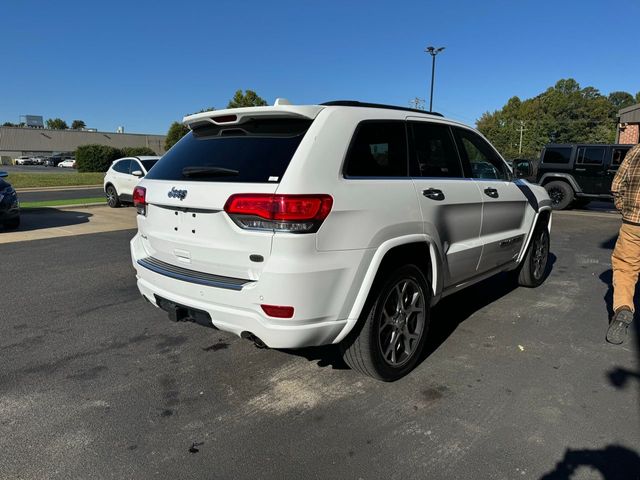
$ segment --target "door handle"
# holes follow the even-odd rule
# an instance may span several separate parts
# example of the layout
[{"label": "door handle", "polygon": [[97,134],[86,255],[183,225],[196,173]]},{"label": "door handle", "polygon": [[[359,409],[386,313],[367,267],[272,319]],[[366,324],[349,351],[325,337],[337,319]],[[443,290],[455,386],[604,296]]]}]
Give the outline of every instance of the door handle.
[{"label": "door handle", "polygon": [[491,188],[489,187],[484,190],[484,193],[488,196],[492,198],[497,198],[499,197],[499,193],[497,189]]},{"label": "door handle", "polygon": [[441,201],[445,199],[445,195],[444,194],[441,190],[432,188],[429,188],[422,191],[423,195],[428,198],[433,199],[431,200]]},{"label": "door handle", "polygon": [[573,170],[582,172],[586,171],[586,168],[576,168]]}]

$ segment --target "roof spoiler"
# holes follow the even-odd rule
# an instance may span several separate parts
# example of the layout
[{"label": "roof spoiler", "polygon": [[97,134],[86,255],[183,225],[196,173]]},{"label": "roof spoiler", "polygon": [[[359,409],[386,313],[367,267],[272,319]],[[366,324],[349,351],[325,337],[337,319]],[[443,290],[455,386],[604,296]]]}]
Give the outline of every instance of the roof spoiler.
[{"label": "roof spoiler", "polygon": [[251,120],[259,118],[263,119],[270,118],[294,118],[315,119],[319,112],[326,107],[315,105],[297,106],[292,104],[287,100],[282,98],[278,98],[273,106],[248,107],[209,111],[186,116],[183,119],[183,123],[192,129],[196,127],[208,124],[229,126],[238,125]]}]

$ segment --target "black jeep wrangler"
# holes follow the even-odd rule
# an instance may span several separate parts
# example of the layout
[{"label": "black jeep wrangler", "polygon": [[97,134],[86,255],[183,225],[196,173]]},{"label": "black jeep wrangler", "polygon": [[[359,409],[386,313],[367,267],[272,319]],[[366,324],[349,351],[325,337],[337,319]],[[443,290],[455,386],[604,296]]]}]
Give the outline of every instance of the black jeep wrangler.
[{"label": "black jeep wrangler", "polygon": [[553,209],[562,210],[573,204],[577,206],[584,206],[592,200],[612,200],[611,189],[611,183],[628,150],[634,145],[610,144],[548,144],[543,149],[535,173],[536,183],[545,187],[552,201]]}]

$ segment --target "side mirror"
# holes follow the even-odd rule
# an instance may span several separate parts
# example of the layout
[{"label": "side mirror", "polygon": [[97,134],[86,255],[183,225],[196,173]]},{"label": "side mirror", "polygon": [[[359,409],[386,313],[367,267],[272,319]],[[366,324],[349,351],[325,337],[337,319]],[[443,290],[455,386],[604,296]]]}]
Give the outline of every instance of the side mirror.
[{"label": "side mirror", "polygon": [[131,174],[137,177],[143,177],[144,175],[142,171],[140,170],[134,170],[136,171],[132,171]]},{"label": "side mirror", "polygon": [[523,178],[532,175],[532,163],[528,160],[517,160],[513,162],[513,166],[514,176],[517,178]]},{"label": "side mirror", "polygon": [[3,178],[8,176],[8,173],[4,171],[0,171],[0,178]]}]

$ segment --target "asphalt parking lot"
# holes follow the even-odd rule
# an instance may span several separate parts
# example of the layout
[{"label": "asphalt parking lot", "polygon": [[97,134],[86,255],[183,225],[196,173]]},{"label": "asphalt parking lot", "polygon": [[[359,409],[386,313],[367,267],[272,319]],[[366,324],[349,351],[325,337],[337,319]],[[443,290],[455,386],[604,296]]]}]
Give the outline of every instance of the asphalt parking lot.
[{"label": "asphalt parking lot", "polygon": [[74,233],[86,223],[99,222],[107,208],[75,213],[88,215],[82,223],[52,226],[71,232],[67,236],[29,237],[27,232],[1,232],[15,237],[0,246],[3,279],[0,296],[0,479],[188,478],[485,479],[560,479],[573,478],[638,479],[640,474],[640,341],[638,323],[628,342],[619,348],[605,343],[612,252],[620,217],[604,213],[574,212],[555,214],[552,235],[553,270],[540,289],[514,288],[505,276],[496,277],[443,301],[433,312],[428,353],[415,371],[397,383],[385,384],[366,379],[347,369],[331,347],[291,351],[259,350],[247,341],[191,324],[175,324],[138,296],[128,250],[134,209],[110,210],[128,220],[102,220],[105,231]]}]

